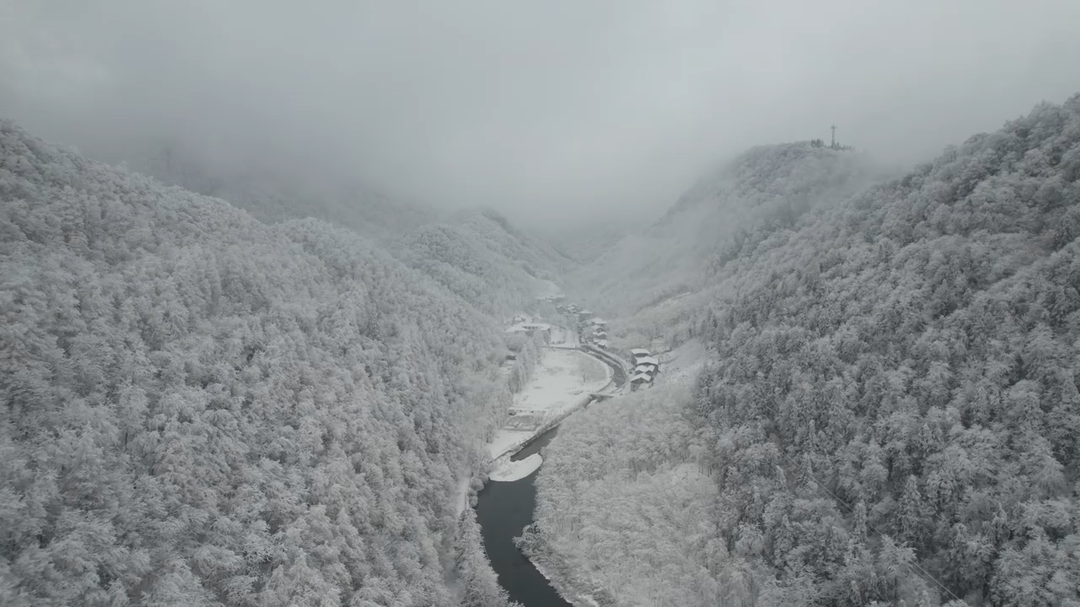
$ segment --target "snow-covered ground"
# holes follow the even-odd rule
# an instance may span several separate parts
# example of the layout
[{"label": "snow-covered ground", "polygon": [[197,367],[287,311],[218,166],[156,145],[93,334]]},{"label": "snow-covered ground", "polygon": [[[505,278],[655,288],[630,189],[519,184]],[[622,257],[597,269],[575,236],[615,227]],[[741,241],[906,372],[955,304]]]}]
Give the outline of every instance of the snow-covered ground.
[{"label": "snow-covered ground", "polygon": [[488,445],[488,450],[494,460],[506,454],[515,452],[532,438],[537,433],[532,431],[519,431],[502,428],[497,430],[492,440]]},{"label": "snow-covered ground", "polygon": [[680,383],[694,379],[708,360],[708,353],[704,345],[698,339],[693,339],[670,351],[660,355],[660,371],[654,383]]},{"label": "snow-covered ground", "polygon": [[545,349],[543,359],[534,372],[534,377],[519,394],[515,396],[511,412],[536,412],[540,411],[557,413],[574,404],[582,396],[597,391],[607,385],[610,380],[610,368],[594,358],[581,352],[552,349]]},{"label": "snow-covered ground", "polygon": [[530,556],[529,560],[541,575],[552,584],[563,599],[576,607],[600,607],[600,604],[590,595],[582,593],[568,596],[566,590],[556,586],[560,581],[549,575],[544,564],[537,558]]},{"label": "snow-covered ground", "polygon": [[552,348],[570,349],[575,349],[579,347],[578,336],[574,330],[556,326],[551,326],[551,337],[550,344]]},{"label": "snow-covered ground", "polygon": [[535,279],[535,281],[533,289],[538,299],[561,296],[564,296],[562,289],[553,282],[545,279]]},{"label": "snow-covered ground", "polygon": [[533,377],[523,390],[514,396],[510,419],[505,427],[498,430],[488,447],[492,459],[497,459],[506,454],[515,451],[534,437],[548,428],[555,422],[585,403],[591,394],[599,391],[611,382],[611,368],[590,356],[575,350],[545,348],[543,352],[543,357],[535,369]]},{"label": "snow-covered ground", "polygon": [[455,515],[459,518],[469,503],[469,493],[471,478],[469,474],[462,473],[462,477],[458,482],[456,493]]},{"label": "snow-covered ground", "polygon": [[542,458],[540,454],[535,453],[518,461],[512,461],[507,458],[501,459],[499,464],[489,475],[490,480],[500,482],[511,482],[519,480],[526,477],[536,471],[542,464]]}]

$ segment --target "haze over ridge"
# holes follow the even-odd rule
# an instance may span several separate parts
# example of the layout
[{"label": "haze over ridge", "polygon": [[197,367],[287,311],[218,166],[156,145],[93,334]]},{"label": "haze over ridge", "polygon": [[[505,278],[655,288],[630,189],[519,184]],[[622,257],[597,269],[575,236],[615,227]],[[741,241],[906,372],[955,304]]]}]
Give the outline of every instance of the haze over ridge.
[{"label": "haze over ridge", "polygon": [[446,205],[489,204],[519,222],[551,225],[570,212],[586,220],[617,214],[654,218],[699,174],[717,161],[758,143],[827,137],[829,124],[838,122],[840,140],[904,164],[931,158],[945,145],[1000,126],[1003,117],[1018,116],[1043,99],[1060,103],[1077,86],[1068,58],[1080,56],[1080,4],[1067,0],[1009,3],[916,1],[883,5],[840,0],[808,5],[790,0],[715,3],[698,0],[658,3],[547,2],[522,8],[488,0],[419,6],[334,0],[315,4],[195,1],[172,5],[116,0],[86,5],[68,0],[10,0],[0,13],[0,109],[36,133],[112,162],[130,158],[158,141],[179,138],[215,166],[267,165],[309,176],[358,178],[406,196]]}]

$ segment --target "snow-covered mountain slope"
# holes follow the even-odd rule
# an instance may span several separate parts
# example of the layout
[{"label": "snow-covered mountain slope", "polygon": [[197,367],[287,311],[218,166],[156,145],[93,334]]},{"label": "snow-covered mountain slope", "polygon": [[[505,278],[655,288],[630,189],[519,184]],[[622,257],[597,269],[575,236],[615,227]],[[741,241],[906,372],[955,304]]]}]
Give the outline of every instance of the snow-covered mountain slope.
[{"label": "snow-covered mountain slope", "polygon": [[643,230],[629,234],[596,259],[573,272],[567,278],[568,287],[599,312],[623,319],[611,327],[615,342],[661,339],[672,343],[686,338],[696,322],[696,311],[713,298],[720,281],[715,274],[717,261],[742,244],[750,234],[790,228],[808,211],[831,207],[883,177],[883,172],[868,157],[860,153],[814,147],[807,142],[757,147],[696,182],[660,220]]},{"label": "snow-covered mountain slope", "polygon": [[98,164],[43,143],[7,122],[0,122],[0,490],[0,603],[7,605],[452,605],[462,589],[495,605],[503,600],[471,527],[459,528],[457,478],[483,458],[480,447],[505,414],[511,396],[498,369],[504,355],[501,332],[493,319],[353,232],[308,218],[267,225],[232,205]]},{"label": "snow-covered mountain slope", "polygon": [[502,316],[526,308],[549,289],[551,280],[558,277],[573,263],[537,239],[521,232],[496,213],[486,211],[467,215],[457,221],[428,224],[405,236],[393,250],[405,263],[424,272],[474,306],[490,314]]},{"label": "snow-covered mountain slope", "polygon": [[808,210],[837,203],[880,177],[866,157],[855,152],[813,148],[809,144],[797,143],[755,148],[717,171],[703,178],[682,196],[662,218],[646,229],[627,237],[589,266],[576,279],[582,283],[600,283],[598,297],[615,299],[632,311],[661,297],[700,287],[703,270],[708,259],[739,233],[769,225],[790,225]]},{"label": "snow-covered mountain slope", "polygon": [[580,265],[591,263],[629,235],[641,231],[643,222],[614,216],[579,224],[575,219],[568,219],[565,224],[544,229],[540,236],[562,254]]},{"label": "snow-covered mountain slope", "polygon": [[[584,453],[599,426],[564,432],[548,451],[542,473],[572,476],[541,483],[540,506],[552,522],[538,537],[602,586],[616,591],[632,575],[627,604],[645,604],[675,583],[683,604],[860,605],[874,603],[1002,605],[1059,605],[1074,601],[1080,584],[1075,548],[1079,544],[1080,397],[1076,381],[1080,344],[1080,107],[1079,95],[1060,106],[1045,104],[994,133],[979,135],[905,176],[807,214],[790,225],[756,231],[715,261],[714,275],[727,297],[711,301],[700,334],[713,353],[690,395],[664,420],[650,419],[650,428],[670,428],[667,440],[609,429],[620,417],[605,418],[603,463],[626,482],[604,482],[605,494],[582,496],[593,509],[560,519],[558,505],[573,501],[564,493],[546,496],[543,487],[592,489],[593,467],[575,466],[558,452]],[[643,515],[679,517],[690,511],[707,518],[683,543],[648,539],[648,525],[624,532],[625,517],[597,507],[601,503],[641,505]],[[653,545],[674,551],[653,569],[628,567],[610,556]],[[704,497],[670,488],[668,472],[685,469],[714,483]]]},{"label": "snow-covered mountain slope", "polygon": [[224,199],[266,222],[275,222],[311,217],[347,227],[369,238],[384,242],[443,217],[444,213],[424,203],[390,196],[362,184],[345,182],[337,175],[320,176],[317,172],[277,167],[273,169],[252,165],[238,165],[236,160],[217,163],[177,144],[169,144],[145,151],[130,163],[133,168],[170,184],[198,193]]}]

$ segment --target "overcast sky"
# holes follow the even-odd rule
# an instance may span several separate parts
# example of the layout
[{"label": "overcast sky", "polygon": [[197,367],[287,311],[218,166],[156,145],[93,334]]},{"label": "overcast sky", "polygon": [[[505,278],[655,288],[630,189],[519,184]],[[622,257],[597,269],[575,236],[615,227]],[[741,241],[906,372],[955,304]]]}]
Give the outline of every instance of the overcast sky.
[{"label": "overcast sky", "polygon": [[16,119],[38,135],[116,161],[154,138],[177,137],[219,162],[286,164],[308,170],[355,175],[368,182],[436,204],[487,204],[524,224],[564,222],[574,217],[658,215],[707,167],[752,145],[829,136],[829,124],[838,124],[838,138],[890,161],[924,161],[975,132],[993,130],[1045,99],[1059,104],[1080,88],[1080,0],[658,0],[651,2],[628,0],[411,0],[0,0],[0,115]]}]

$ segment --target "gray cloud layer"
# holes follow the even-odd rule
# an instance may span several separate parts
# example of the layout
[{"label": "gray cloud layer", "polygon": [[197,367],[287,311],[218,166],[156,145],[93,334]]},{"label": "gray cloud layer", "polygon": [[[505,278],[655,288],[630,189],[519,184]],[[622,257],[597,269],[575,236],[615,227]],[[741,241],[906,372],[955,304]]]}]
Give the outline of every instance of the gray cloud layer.
[{"label": "gray cloud layer", "polygon": [[1080,88],[1080,3],[1075,0],[815,0],[628,0],[461,1],[275,0],[0,0],[0,111],[40,134],[116,161],[153,138],[180,137],[219,163],[288,165],[331,177],[348,174],[433,203],[488,204],[523,222],[566,221],[575,215],[658,213],[706,167],[753,144],[823,137],[835,121],[840,139],[891,161],[923,160],[975,132],[993,129],[1044,99],[1059,102]]}]

